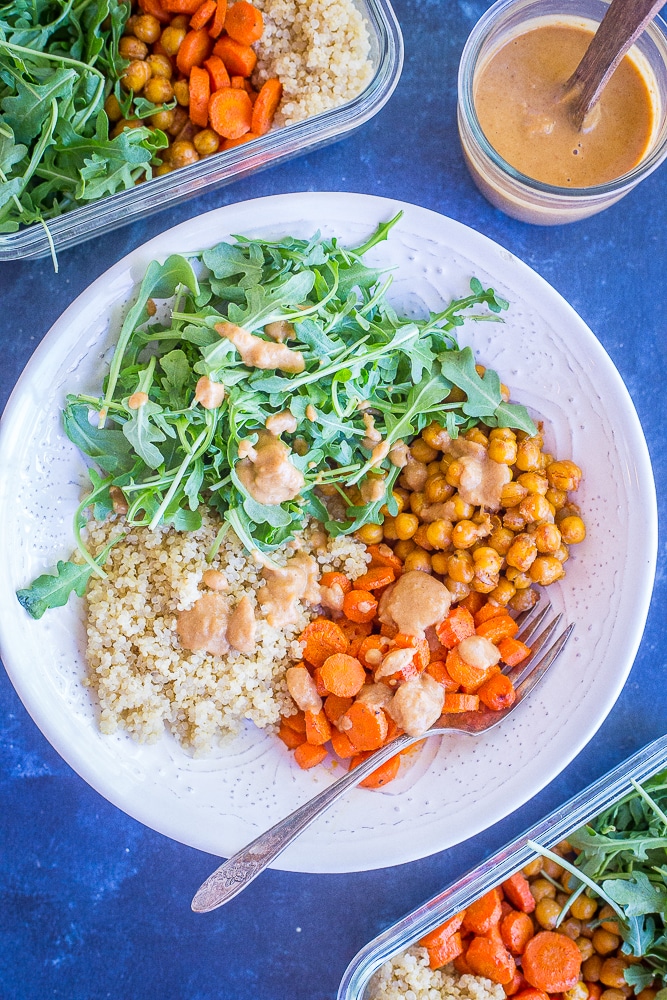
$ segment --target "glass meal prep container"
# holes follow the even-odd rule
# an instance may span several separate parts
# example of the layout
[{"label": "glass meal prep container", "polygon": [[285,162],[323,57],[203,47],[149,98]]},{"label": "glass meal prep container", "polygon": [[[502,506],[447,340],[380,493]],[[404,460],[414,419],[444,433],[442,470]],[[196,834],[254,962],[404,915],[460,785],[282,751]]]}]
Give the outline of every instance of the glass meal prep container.
[{"label": "glass meal prep container", "polygon": [[53,250],[62,250],[196,196],[216,189],[265,168],[334,142],[360,127],[384,106],[398,83],[403,63],[403,42],[399,24],[388,0],[354,0],[361,12],[369,35],[372,77],[363,92],[343,105],[299,122],[275,129],[249,143],[203,159],[195,163],[69,212],[47,222],[53,246],[43,224],[37,223],[10,234],[0,234],[0,260],[31,259],[48,256]]},{"label": "glass meal prep container", "polygon": [[667,735],[648,745],[560,807],[445,890],[402,918],[361,949],[347,968],[338,990],[338,1000],[366,1000],[370,996],[368,989],[373,974],[386,962],[415,944],[428,933],[528,864],[537,856],[526,842],[533,841],[546,848],[553,847],[612,805],[632,789],[631,778],[641,783],[667,766]]}]

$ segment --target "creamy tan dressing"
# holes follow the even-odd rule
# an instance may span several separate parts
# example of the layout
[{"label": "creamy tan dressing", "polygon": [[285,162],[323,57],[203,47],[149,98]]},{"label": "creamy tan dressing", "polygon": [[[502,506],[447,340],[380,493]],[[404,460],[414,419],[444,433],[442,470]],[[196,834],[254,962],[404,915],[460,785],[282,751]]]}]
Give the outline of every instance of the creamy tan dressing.
[{"label": "creamy tan dressing", "polygon": [[293,433],[297,428],[297,420],[288,408],[278,413],[270,415],[265,422],[265,427],[272,435],[277,436],[284,432]]},{"label": "creamy tan dressing", "polygon": [[645,155],[651,138],[655,111],[646,80],[630,55],[625,56],[601,95],[597,108],[579,132],[570,119],[567,100],[563,100],[563,86],[577,66],[593,35],[592,30],[566,23],[550,22],[513,37],[500,48],[476,74],[474,85],[474,104],[481,127],[489,142],[504,159],[523,174],[542,182],[563,187],[583,188],[613,180],[635,167]]},{"label": "creamy tan dressing", "polygon": [[422,673],[400,685],[387,707],[387,712],[401,729],[411,736],[418,736],[424,733],[438,720],[444,705],[445,689],[429,673]]},{"label": "creamy tan dressing", "polygon": [[230,323],[220,323],[214,327],[221,338],[225,338],[232,342],[239,353],[244,364],[250,367],[269,370],[277,369],[290,373],[299,373],[305,370],[305,362],[301,352],[293,350],[282,343],[271,340],[267,341],[242,328]]},{"label": "creamy tan dressing", "polygon": [[297,601],[302,601],[310,605],[319,605],[321,598],[321,590],[318,582],[319,576],[318,562],[311,556],[301,551],[288,560],[285,566],[276,568],[267,566],[261,571],[264,583],[258,592],[258,600],[264,612],[269,625],[276,627],[298,621]]},{"label": "creamy tan dressing", "polygon": [[396,583],[387,588],[381,596],[378,611],[378,619],[385,624],[395,625],[400,632],[421,638],[427,628],[443,620],[450,608],[451,598],[449,591],[442,583],[427,573],[415,570],[402,574]]},{"label": "creamy tan dressing", "polygon": [[315,682],[305,667],[296,666],[288,668],[285,675],[287,690],[299,709],[304,712],[309,711],[317,713],[322,709],[322,698],[318,695]]},{"label": "creamy tan dressing", "polygon": [[220,383],[215,382],[206,376],[202,376],[198,381],[195,390],[195,399],[204,409],[216,409],[223,403],[225,396],[225,387]]},{"label": "creamy tan dressing", "polygon": [[227,636],[227,627],[229,616],[228,600],[224,594],[214,592],[204,594],[197,600],[191,609],[179,612],[177,620],[177,634],[182,647],[191,651],[204,651],[216,655],[222,655],[228,652],[230,647]]},{"label": "creamy tan dressing", "polygon": [[294,499],[302,489],[305,481],[302,473],[290,462],[290,449],[281,439],[264,430],[259,430],[257,445],[243,450],[248,457],[243,458],[235,465],[235,471],[244,488],[259,504],[274,505]]},{"label": "creamy tan dressing", "polygon": [[256,622],[254,610],[248,595],[243,595],[229,618],[227,629],[227,636],[230,646],[240,652],[248,655],[254,653],[256,646]]},{"label": "creamy tan dressing", "polygon": [[449,443],[447,451],[461,462],[462,470],[458,491],[461,498],[474,506],[480,506],[493,510],[500,508],[502,487],[511,480],[511,474],[508,466],[490,459],[484,445],[462,438],[457,438]]}]

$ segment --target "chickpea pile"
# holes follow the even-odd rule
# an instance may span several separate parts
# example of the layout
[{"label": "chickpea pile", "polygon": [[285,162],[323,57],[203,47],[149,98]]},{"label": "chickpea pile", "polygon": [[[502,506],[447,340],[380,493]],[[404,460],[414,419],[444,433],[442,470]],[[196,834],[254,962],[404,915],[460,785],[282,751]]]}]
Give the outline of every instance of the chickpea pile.
[{"label": "chickpea pile", "polygon": [[[539,929],[560,932],[574,940],[582,955],[581,980],[563,994],[565,1000],[622,1000],[633,995],[633,989],[624,979],[624,970],[633,964],[640,964],[642,959],[621,953],[622,938],[616,915],[610,906],[584,893],[572,900],[565,918],[556,926],[563,907],[570,899],[572,875],[553,859],[538,857],[522,870],[530,884],[531,892],[536,902],[533,918]],[[574,862],[575,854],[569,843],[565,840],[554,849],[554,853]],[[654,1000],[658,990],[648,986],[638,993],[639,1000]]]},{"label": "chickpea pile", "polygon": [[578,507],[568,496],[577,489],[583,472],[572,460],[557,460],[543,449],[543,435],[479,425],[465,433],[464,439],[483,445],[489,459],[508,467],[511,479],[502,489],[500,509],[491,512],[467,502],[460,494],[462,463],[447,452],[447,438],[441,426],[433,422],[409,445],[409,462],[392,493],[399,512],[391,516],[385,506],[383,525],[368,524],[359,529],[357,537],[366,544],[387,543],[404,564],[404,570],[419,570],[440,576],[457,603],[475,592],[493,602],[519,612],[532,607],[538,599],[534,585],[547,586],[564,576],[570,546],[583,541],[587,532]]},{"label": "chickpea pile", "polygon": [[[105,101],[105,110],[112,125],[111,137],[115,139],[123,130],[145,126],[163,131],[168,137],[168,147],[160,153],[163,162],[153,167],[153,176],[162,176],[245,141],[245,136],[235,140],[226,139],[210,127],[201,127],[191,119],[196,116],[191,110],[191,81],[178,69],[178,52],[191,30],[191,16],[187,14],[168,14],[160,7],[160,17],[142,10],[133,1],[133,12],[127,22],[119,46],[119,55],[130,62],[120,80],[124,90],[158,105],[176,102],[174,107],[158,111],[147,119],[124,118],[120,103],[112,92]],[[235,71],[230,67],[231,86],[245,89],[253,102],[257,95],[246,78],[231,75]],[[213,51],[215,39],[211,38],[208,55]],[[248,133],[248,138],[255,138],[254,133]],[[165,24],[165,16],[171,19]]]}]

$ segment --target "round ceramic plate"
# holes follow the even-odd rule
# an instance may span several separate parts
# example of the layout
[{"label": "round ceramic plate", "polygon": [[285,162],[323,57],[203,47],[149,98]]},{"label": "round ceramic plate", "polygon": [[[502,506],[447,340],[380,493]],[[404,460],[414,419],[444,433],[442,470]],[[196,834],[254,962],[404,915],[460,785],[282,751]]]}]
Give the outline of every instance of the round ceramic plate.
[{"label": "round ceramic plate", "polygon": [[486,737],[450,736],[429,741],[397,780],[381,791],[353,790],[282,855],[276,867],[294,871],[341,872],[389,866],[423,857],[466,839],[508,815],[554,778],[593,736],[619,695],[638,647],[647,614],[655,566],[657,538],[655,490],[645,441],[632,402],[612,362],[582,320],[544,280],[505,250],[478,233],[430,211],[386,199],[353,194],[298,193],[224,207],[169,230],[127,256],[91,285],[69,308],[44,339],[23,374],[5,411],[0,438],[0,607],[0,638],[3,661],[25,706],[52,745],[83,778],[117,806],[155,830],[194,847],[226,858],[335,778],[335,770],[300,771],[280,741],[250,726],[233,744],[204,759],[191,759],[168,734],[155,745],[139,745],[123,733],[105,737],[98,731],[94,701],[84,685],[84,608],[79,598],[33,622],[19,605],[14,592],[72,552],[71,518],[86,479],[84,461],[60,428],[60,411],[65,395],[98,385],[126,305],[151,259],[202,249],[234,234],[309,237],[317,230],[354,247],[402,207],[405,215],[369,258],[395,270],[390,299],[407,316],[441,309],[452,297],[466,294],[472,275],[495,288],[511,302],[504,324],[469,323],[460,330],[460,342],[472,346],[479,361],[498,370],[514,397],[544,422],[547,450],[582,465],[585,475],[578,497],[588,528],[588,539],[573,551],[565,579],[548,590],[553,603],[577,627],[567,649],[527,704]]}]

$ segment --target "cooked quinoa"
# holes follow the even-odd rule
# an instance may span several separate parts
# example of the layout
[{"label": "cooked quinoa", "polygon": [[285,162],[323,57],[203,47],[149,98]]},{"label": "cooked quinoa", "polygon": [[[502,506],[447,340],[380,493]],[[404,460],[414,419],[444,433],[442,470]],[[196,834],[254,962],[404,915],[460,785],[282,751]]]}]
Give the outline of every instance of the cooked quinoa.
[{"label": "cooked quinoa", "polygon": [[430,970],[427,949],[415,945],[384,964],[373,976],[364,1000],[443,1000],[448,997],[457,1000],[505,1000],[505,993],[502,987],[485,978],[469,974],[458,974],[451,964],[439,970]]},{"label": "cooked quinoa", "polygon": [[258,87],[270,77],[278,77],[283,85],[283,98],[275,118],[275,125],[291,124],[344,104],[362,91],[371,79],[370,42],[363,16],[351,0],[254,0],[254,4],[264,13],[264,31],[261,40],[255,46],[259,60],[252,80]]},{"label": "cooked quinoa", "polygon": [[[179,644],[176,628],[178,612],[189,609],[202,594],[200,585],[206,569],[220,570],[228,580],[230,601],[234,607],[245,593],[257,610],[256,591],[261,582],[261,565],[250,557],[232,531],[226,535],[212,564],[205,560],[221,524],[210,515],[205,515],[201,529],[184,534],[169,528],[127,528],[123,520],[115,517],[102,523],[92,522],[88,530],[90,549],[97,553],[113,536],[129,531],[112,550],[105,566],[106,579],[92,576],[87,593],[87,656],[89,671],[87,682],[98,695],[101,732],[125,729],[140,742],[156,742],[168,728],[180,743],[197,755],[206,753],[220,740],[236,734],[245,719],[264,729],[277,723],[281,714],[292,714],[296,709],[285,687],[285,669],[302,655],[298,635],[317,611],[297,601],[297,622],[279,629],[270,626],[257,611],[256,651],[248,656],[233,650],[223,656],[186,650]],[[313,532],[307,528],[303,536],[305,551],[311,551],[323,572],[339,570],[354,579],[365,571],[368,556],[365,547],[352,537],[341,536],[313,548]],[[291,550],[288,545],[271,554],[274,561],[284,565]]]}]

